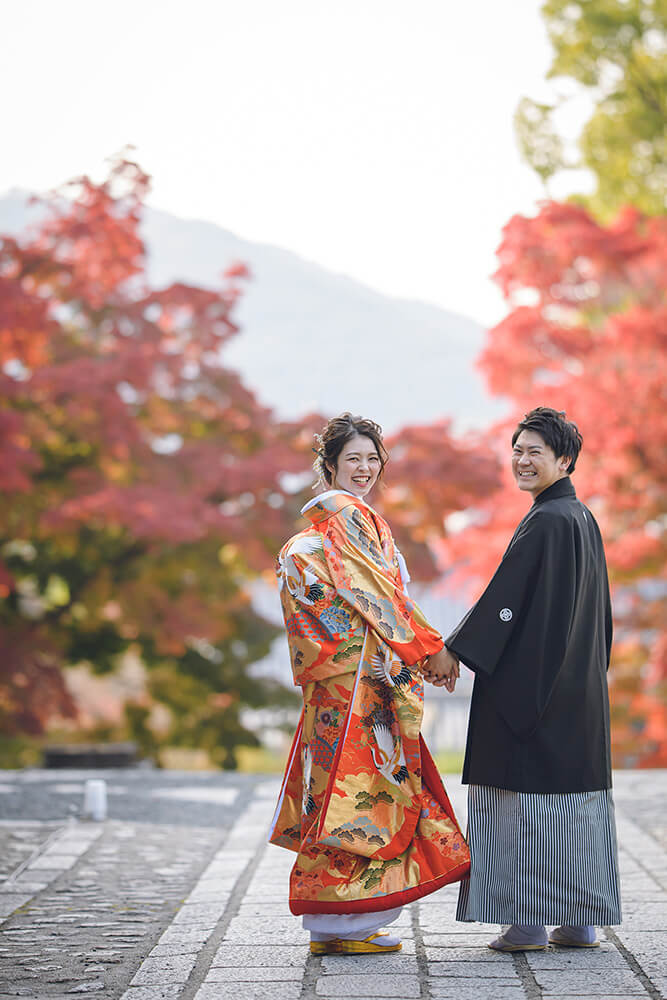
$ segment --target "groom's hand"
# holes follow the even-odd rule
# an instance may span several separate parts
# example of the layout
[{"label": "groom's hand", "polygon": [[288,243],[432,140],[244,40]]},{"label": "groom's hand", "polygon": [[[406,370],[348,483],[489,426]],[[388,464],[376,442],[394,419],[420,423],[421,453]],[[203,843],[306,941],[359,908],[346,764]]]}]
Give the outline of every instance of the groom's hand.
[{"label": "groom's hand", "polygon": [[439,652],[429,657],[422,669],[423,677],[435,686],[445,686],[450,693],[454,691],[457,679],[460,675],[459,660],[444,646]]}]

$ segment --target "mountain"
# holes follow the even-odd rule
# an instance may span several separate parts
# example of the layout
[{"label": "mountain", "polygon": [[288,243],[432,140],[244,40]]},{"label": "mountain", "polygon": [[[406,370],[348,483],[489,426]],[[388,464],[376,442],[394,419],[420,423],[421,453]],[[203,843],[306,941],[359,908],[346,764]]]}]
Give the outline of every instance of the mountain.
[{"label": "mountain", "polygon": [[[250,267],[253,278],[246,286],[236,314],[241,332],[224,351],[227,364],[241,371],[248,385],[281,416],[293,418],[314,409],[330,415],[347,409],[376,419],[389,432],[407,424],[428,422],[444,416],[452,417],[458,430],[483,426],[502,414],[502,404],[489,396],[473,363],[484,341],[484,330],[472,320],[431,305],[385,296],[347,277],[332,273],[284,249],[247,241],[212,223],[184,219],[147,207],[142,229],[148,252],[148,271],[151,282],[160,286],[176,280],[208,286],[219,285],[221,272],[233,261],[241,260]],[[15,234],[37,218],[40,210],[28,205],[25,193],[14,191],[0,199],[0,232]]]}]

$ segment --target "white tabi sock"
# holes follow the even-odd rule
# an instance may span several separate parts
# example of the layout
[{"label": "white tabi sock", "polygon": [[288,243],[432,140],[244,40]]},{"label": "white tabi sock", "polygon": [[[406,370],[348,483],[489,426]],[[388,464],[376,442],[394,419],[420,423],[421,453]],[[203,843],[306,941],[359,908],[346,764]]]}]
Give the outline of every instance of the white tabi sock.
[{"label": "white tabi sock", "polygon": [[576,926],[570,925],[561,925],[557,930],[568,939],[581,944],[593,944],[596,939],[596,934],[595,927],[591,925]]},{"label": "white tabi sock", "polygon": [[501,928],[501,933],[504,940],[513,945],[547,945],[547,933],[544,925],[511,925],[507,928]]}]

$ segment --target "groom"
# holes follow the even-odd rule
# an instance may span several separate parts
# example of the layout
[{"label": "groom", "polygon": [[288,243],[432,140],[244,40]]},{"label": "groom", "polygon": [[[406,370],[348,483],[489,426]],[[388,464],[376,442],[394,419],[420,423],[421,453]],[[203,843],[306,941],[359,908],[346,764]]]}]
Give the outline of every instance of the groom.
[{"label": "groom", "polygon": [[[553,409],[539,406],[524,417],[512,436],[512,468],[517,487],[532,496],[533,504],[519,525],[496,572],[482,596],[445,641],[445,650],[428,660],[424,677],[452,691],[460,660],[475,672],[463,780],[469,787],[468,837],[471,854],[471,876],[461,886],[456,919],[511,925],[489,945],[497,951],[540,950],[550,943],[573,947],[597,947],[594,926],[621,923],[614,809],[611,788],[609,710],[606,676],[612,638],[611,611],[605,558],[599,529],[590,511],[577,499],[571,478],[583,440],[575,424]],[[545,925],[557,925],[547,940]]]}]

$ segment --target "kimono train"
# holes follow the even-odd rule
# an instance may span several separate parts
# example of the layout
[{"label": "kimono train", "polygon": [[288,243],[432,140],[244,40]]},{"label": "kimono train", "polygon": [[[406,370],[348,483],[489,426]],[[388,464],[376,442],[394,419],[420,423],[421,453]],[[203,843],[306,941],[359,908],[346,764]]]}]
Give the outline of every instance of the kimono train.
[{"label": "kimono train", "polygon": [[343,491],[333,490],[320,495],[302,510],[311,524],[287,542],[280,553],[277,569],[295,684],[302,687],[304,707],[291,750],[270,835],[271,842],[297,853],[290,881],[290,908],[293,914],[360,914],[393,909],[467,876],[470,867],[468,849],[437,770],[419,731],[423,712],[423,682],[417,665],[428,655],[440,650],[444,642],[407,595],[392,534],[386,522],[364,501]]}]

